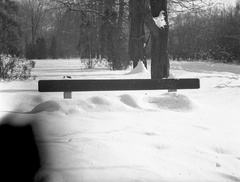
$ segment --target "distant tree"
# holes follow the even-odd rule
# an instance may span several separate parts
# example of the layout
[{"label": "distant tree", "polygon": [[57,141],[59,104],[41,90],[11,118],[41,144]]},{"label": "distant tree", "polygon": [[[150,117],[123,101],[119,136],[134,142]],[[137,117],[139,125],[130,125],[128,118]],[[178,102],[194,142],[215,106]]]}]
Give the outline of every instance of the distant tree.
[{"label": "distant tree", "polygon": [[75,57],[79,56],[78,44],[79,42],[80,36],[84,36],[85,35],[81,34],[80,28],[83,23],[83,18],[80,12],[76,11],[73,11],[65,7],[61,9],[63,10],[56,13],[57,20],[56,25],[54,30],[55,32],[54,33],[56,37],[57,43],[58,43],[57,48],[59,56],[64,57]]},{"label": "distant tree", "polygon": [[[41,33],[42,27],[41,25],[44,20],[46,17],[44,16],[49,9],[51,8],[49,5],[50,0],[22,0],[18,2],[20,7],[21,13],[21,21],[22,29],[24,30],[25,38],[28,44],[30,41],[33,45],[35,43],[38,36],[42,36]],[[30,38],[31,38],[31,40],[27,40]]]},{"label": "distant tree", "polygon": [[79,41],[77,47],[79,51],[79,54],[81,58],[86,58],[90,59],[94,57],[95,57],[93,49],[94,45],[93,39],[94,33],[94,26],[88,19],[80,25],[80,32],[81,32],[79,36]]},{"label": "distant tree", "polygon": [[106,57],[108,60],[112,65],[112,69],[114,70],[118,70],[125,69],[129,65],[130,61],[127,50],[126,39],[126,37],[123,30],[124,30],[123,26],[124,6],[125,5],[123,0],[121,0],[119,6],[119,10],[117,13],[112,6],[112,8],[109,8],[109,7],[105,10],[104,15],[102,18],[102,24],[100,27],[100,33],[101,51],[101,55],[102,57]]},{"label": "distant tree", "polygon": [[21,33],[20,26],[17,21],[18,12],[18,8],[15,2],[10,0],[1,1],[3,0],[0,1],[0,54],[7,54],[19,56],[21,52],[21,46],[20,39]]},{"label": "distant tree", "polygon": [[115,28],[117,17],[117,13],[114,11],[112,11],[112,12],[108,9],[107,8],[104,14],[104,17],[102,17],[102,22],[103,22],[100,28],[100,33],[101,49],[101,53],[102,57],[105,57],[111,61],[114,59],[114,46],[113,37],[115,32]]},{"label": "distant tree", "polygon": [[[63,49],[69,49],[73,50],[73,46],[78,52],[77,56],[88,58],[106,58],[109,62],[113,69],[125,69],[129,64],[129,57],[127,52],[128,44],[128,35],[127,8],[128,8],[126,0],[99,0],[79,1],[71,0],[67,1],[63,0],[56,0],[54,1],[61,5],[62,9],[66,9],[61,26],[58,31],[57,38],[59,40],[59,48]],[[65,16],[66,20],[63,20]]]},{"label": "distant tree", "polygon": [[80,26],[80,32],[81,32],[79,36],[79,41],[77,47],[79,54],[82,59],[85,59],[85,62],[88,68],[92,68],[93,66],[92,58],[95,58],[95,54],[96,40],[93,38],[96,36],[95,33],[94,25],[90,21],[87,16],[86,18],[85,22],[83,22]]},{"label": "distant tree", "polygon": [[36,49],[35,47],[36,55],[36,59],[46,59],[48,57],[47,52],[47,47],[45,39],[42,37],[43,38],[38,38],[36,41]]},{"label": "distant tree", "polygon": [[[144,1],[140,0],[129,0],[129,4],[130,8],[129,11],[130,11],[129,15],[130,19],[130,26],[129,47],[129,52],[130,58],[133,62],[133,67],[135,68],[137,65],[139,60],[140,60],[144,61],[144,45],[145,41],[144,22],[144,14],[143,14],[145,6]],[[146,66],[146,62],[145,61],[145,66]]]},{"label": "distant tree", "polygon": [[57,59],[57,42],[55,36],[53,36],[49,50],[49,57],[52,59]]},{"label": "distant tree", "polygon": [[26,59],[33,60],[31,59],[36,59],[37,55],[36,57],[36,44],[35,44],[29,43],[31,44],[26,44],[25,53],[25,55]]},{"label": "distant tree", "polygon": [[46,42],[44,38],[43,37],[41,38],[37,38],[36,42],[33,44],[34,43],[27,44],[26,51],[25,55],[27,59],[46,59],[48,56],[48,52]]}]

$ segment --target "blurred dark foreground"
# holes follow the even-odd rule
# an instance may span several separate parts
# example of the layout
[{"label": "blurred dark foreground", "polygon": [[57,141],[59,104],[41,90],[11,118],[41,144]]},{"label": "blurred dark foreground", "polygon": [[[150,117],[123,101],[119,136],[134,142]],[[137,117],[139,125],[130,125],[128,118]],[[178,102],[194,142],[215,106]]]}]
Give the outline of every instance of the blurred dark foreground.
[{"label": "blurred dark foreground", "polygon": [[39,153],[34,137],[32,126],[30,124],[26,124],[23,126],[17,126],[10,124],[7,122],[3,122],[0,126],[0,182],[30,182],[34,181],[34,177],[39,169],[40,167],[40,160]]}]

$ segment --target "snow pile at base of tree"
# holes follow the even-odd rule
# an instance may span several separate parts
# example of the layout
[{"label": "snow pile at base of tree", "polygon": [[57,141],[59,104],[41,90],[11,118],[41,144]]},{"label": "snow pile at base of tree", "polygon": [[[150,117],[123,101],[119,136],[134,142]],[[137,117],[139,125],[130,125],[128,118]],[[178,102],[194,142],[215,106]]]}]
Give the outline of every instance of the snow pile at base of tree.
[{"label": "snow pile at base of tree", "polygon": [[[170,62],[171,77],[180,78],[200,78],[201,88],[196,90],[179,90],[175,93],[170,93],[166,90],[158,90],[94,92],[72,92],[72,99],[63,99],[63,93],[59,92],[53,93],[39,93],[37,89],[38,85],[37,80],[48,79],[62,79],[64,75],[68,75],[75,79],[120,79],[139,78],[149,78],[148,75],[128,74],[124,71],[112,71],[104,69],[82,69],[79,60],[37,60],[33,73],[37,78],[24,81],[0,82],[0,118],[7,117],[9,122],[15,125],[22,125],[30,123],[33,127],[40,154],[42,167],[36,176],[37,181],[64,182],[79,182],[118,181],[122,182],[143,181],[157,182],[162,181],[202,181],[235,182],[240,181],[240,124],[239,120],[240,116],[239,110],[240,106],[240,66],[206,62]],[[144,73],[143,64],[139,63]]]},{"label": "snow pile at base of tree", "polygon": [[176,78],[175,74],[171,73],[170,73],[168,78],[173,78],[171,79]]},{"label": "snow pile at base of tree", "polygon": [[126,74],[130,75],[134,74],[143,75],[149,75],[149,73],[145,66],[144,65],[142,61],[139,61],[136,67],[128,73]]}]

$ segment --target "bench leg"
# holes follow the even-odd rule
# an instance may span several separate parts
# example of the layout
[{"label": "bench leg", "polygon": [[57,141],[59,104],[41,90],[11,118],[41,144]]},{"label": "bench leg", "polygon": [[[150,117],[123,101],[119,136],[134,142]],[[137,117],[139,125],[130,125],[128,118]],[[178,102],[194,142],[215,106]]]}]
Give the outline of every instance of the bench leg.
[{"label": "bench leg", "polygon": [[64,99],[71,99],[72,97],[72,92],[64,92]]},{"label": "bench leg", "polygon": [[177,89],[169,89],[168,92],[177,92]]}]

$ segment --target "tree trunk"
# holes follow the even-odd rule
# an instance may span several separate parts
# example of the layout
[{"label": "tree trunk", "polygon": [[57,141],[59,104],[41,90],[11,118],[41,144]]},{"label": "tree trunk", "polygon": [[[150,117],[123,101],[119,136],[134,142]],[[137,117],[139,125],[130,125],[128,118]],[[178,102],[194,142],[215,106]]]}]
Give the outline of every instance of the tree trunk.
[{"label": "tree trunk", "polygon": [[144,43],[145,39],[144,26],[143,10],[145,6],[144,5],[144,1],[146,0],[131,0],[129,1],[130,11],[130,23],[131,21],[130,30],[129,49],[129,54],[130,58],[133,62],[133,67],[135,68],[137,65],[139,60],[142,60],[143,62],[144,56]]},{"label": "tree trunk", "polygon": [[169,67],[168,48],[168,43],[167,36],[168,38],[167,32],[163,32],[159,31],[158,34],[158,36],[152,37],[151,54],[151,78],[154,79],[158,79],[165,78],[169,77]]},{"label": "tree trunk", "polygon": [[[168,47],[168,36],[169,28],[168,23],[167,4],[167,0],[150,0],[151,11],[151,15],[147,12],[144,17],[146,25],[150,31],[151,35],[151,44],[152,42],[151,49],[151,79],[158,79],[167,78],[169,75],[169,68]],[[165,23],[166,21],[167,25],[159,28],[156,24],[153,19],[153,17],[158,17],[161,11],[164,11]],[[144,5],[147,6],[147,3]]]}]

